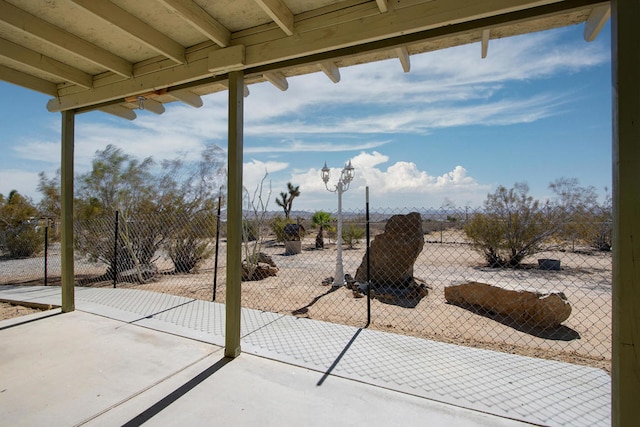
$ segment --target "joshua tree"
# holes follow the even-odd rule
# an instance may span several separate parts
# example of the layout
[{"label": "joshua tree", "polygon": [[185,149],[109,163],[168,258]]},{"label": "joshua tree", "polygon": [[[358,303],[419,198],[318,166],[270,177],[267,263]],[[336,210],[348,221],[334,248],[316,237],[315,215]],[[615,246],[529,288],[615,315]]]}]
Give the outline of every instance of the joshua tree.
[{"label": "joshua tree", "polygon": [[276,204],[281,207],[282,207],[285,214],[286,219],[289,220],[293,201],[296,197],[300,195],[299,186],[293,186],[290,181],[287,184],[288,192],[281,192],[279,197],[276,198]]}]

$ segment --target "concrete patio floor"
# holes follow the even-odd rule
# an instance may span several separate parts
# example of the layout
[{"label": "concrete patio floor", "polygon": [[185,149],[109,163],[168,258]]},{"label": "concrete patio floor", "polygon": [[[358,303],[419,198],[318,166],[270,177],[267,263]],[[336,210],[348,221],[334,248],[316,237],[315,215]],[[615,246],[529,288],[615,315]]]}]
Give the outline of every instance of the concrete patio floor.
[{"label": "concrete patio floor", "polygon": [[[610,425],[610,377],[603,370],[464,347],[243,308],[242,356],[232,360],[223,358],[224,305],[138,290],[76,288],[76,312],[57,315],[55,310],[0,322],[0,423],[13,426],[24,425],[208,425],[226,423],[234,425],[366,425],[505,426],[528,425]],[[60,288],[53,287],[0,286],[1,299],[55,304],[60,302]]]}]

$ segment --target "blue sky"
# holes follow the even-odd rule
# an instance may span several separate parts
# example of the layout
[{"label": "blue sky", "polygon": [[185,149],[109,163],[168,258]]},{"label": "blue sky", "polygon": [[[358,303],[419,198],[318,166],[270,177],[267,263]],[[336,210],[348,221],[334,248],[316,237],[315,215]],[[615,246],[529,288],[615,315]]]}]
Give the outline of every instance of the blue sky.
[{"label": "blue sky", "polygon": [[[322,73],[289,78],[289,90],[282,92],[268,83],[250,85],[250,95],[245,100],[244,184],[252,192],[267,171],[267,186],[271,186],[270,210],[278,210],[274,199],[289,181],[300,186],[301,195],[294,203],[294,209],[336,210],[336,196],[327,192],[319,176],[325,160],[332,169],[332,185],[346,161],[351,160],[357,175],[344,199],[344,209],[363,209],[366,185],[370,187],[370,206],[381,208],[438,208],[448,201],[458,206],[477,206],[499,185],[510,187],[516,182],[528,182],[533,196],[543,200],[549,197],[548,183],[559,177],[573,177],[600,190],[611,186],[611,89],[610,30],[608,24],[592,44],[582,40],[583,25],[492,41],[486,59],[481,59],[479,43],[411,56],[411,73],[404,73],[398,59],[340,69],[341,81],[335,85]],[[226,150],[227,92],[204,96],[204,106],[197,109],[178,103],[168,104],[163,116],[140,110],[137,119],[131,122],[98,112],[82,114],[76,117],[76,173],[87,172],[95,152],[113,143],[135,157],[174,158],[179,155],[197,156],[204,144],[216,144]],[[37,200],[37,173],[44,170],[51,177],[60,165],[60,114],[46,112],[48,96],[0,82],[0,105],[2,125],[0,140],[0,193],[5,194],[14,189]]]}]

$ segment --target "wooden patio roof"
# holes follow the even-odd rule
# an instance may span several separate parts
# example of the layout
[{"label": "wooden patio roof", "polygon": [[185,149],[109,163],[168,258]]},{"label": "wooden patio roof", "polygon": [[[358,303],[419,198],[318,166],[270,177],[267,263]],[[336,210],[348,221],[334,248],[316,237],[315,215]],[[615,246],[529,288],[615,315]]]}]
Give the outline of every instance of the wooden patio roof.
[{"label": "wooden patio roof", "polygon": [[201,96],[228,89],[228,71],[243,71],[245,85],[267,81],[286,91],[288,77],[310,73],[323,73],[334,82],[339,82],[341,67],[398,57],[400,71],[409,72],[411,55],[471,43],[478,43],[478,55],[486,55],[490,40],[563,26],[584,23],[586,40],[593,40],[610,15],[610,2],[596,0],[229,0],[0,0],[0,79],[49,95],[48,110],[54,112],[72,110],[79,112],[97,109],[133,120],[139,107],[161,114],[165,103],[179,101],[198,108],[203,103]]}]

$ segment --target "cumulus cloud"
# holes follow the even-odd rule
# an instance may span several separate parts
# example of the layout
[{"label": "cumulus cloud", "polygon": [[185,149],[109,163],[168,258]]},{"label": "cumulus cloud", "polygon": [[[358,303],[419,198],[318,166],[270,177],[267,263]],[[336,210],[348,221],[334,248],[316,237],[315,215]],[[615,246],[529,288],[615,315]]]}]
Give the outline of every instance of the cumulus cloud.
[{"label": "cumulus cloud", "polygon": [[[362,207],[364,189],[368,186],[372,195],[376,196],[379,202],[385,206],[407,206],[407,202],[414,206],[429,207],[439,207],[445,198],[460,206],[469,204],[477,206],[491,189],[490,185],[481,184],[471,176],[463,166],[457,165],[450,171],[441,175],[431,175],[428,171],[420,170],[414,162],[398,161],[388,165],[390,157],[374,150],[373,152],[362,152],[350,159],[356,171],[355,178],[348,191],[344,194],[344,199]],[[320,209],[324,203],[332,207],[335,203],[322,182],[320,168],[312,168],[305,172],[292,175],[291,181],[300,186],[306,195],[298,203],[297,208]],[[341,175],[342,167],[331,167],[330,172],[329,190],[334,190],[337,182]]]}]

